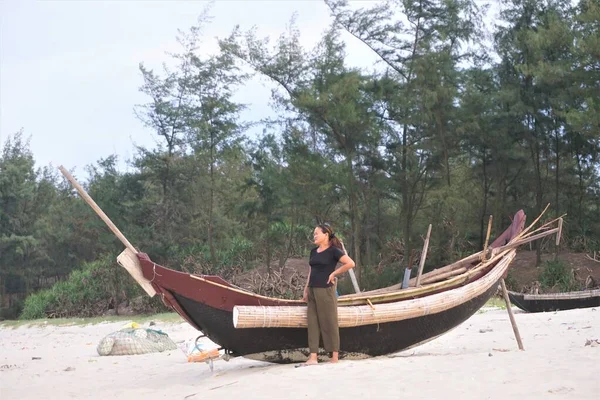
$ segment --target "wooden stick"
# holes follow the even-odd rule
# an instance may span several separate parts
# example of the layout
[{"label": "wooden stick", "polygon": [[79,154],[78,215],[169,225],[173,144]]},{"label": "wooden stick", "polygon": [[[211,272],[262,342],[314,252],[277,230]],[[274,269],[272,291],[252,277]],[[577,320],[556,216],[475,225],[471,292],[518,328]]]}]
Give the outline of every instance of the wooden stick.
[{"label": "wooden stick", "polygon": [[[348,271],[355,291],[355,293],[361,293],[355,274],[352,268]],[[347,255],[347,252],[343,243],[343,242],[340,241],[341,245],[342,243],[342,248],[345,254]]]},{"label": "wooden stick", "polygon": [[563,220],[562,216],[558,221],[558,232],[556,238],[556,246],[559,246],[561,238],[563,221]]},{"label": "wooden stick", "polygon": [[370,300],[371,299],[368,299],[366,300],[368,304],[371,308],[373,310],[375,310],[375,307]]},{"label": "wooden stick", "polygon": [[435,282],[443,280],[449,277],[451,277],[455,275],[459,275],[466,272],[468,268],[464,267],[463,267],[458,269],[454,270],[441,274],[431,277],[426,277],[422,279],[422,284],[426,284]]},{"label": "wooden stick", "polygon": [[420,286],[420,282],[423,269],[427,254],[430,237],[432,226],[430,223],[429,225],[426,237],[424,243],[423,249],[421,254],[419,267],[418,272],[416,279],[416,287]]},{"label": "wooden stick", "polygon": [[504,279],[501,279],[501,285],[504,299],[506,304],[509,317],[513,330],[516,339],[520,350],[524,350],[523,344],[521,338],[511,307],[511,305],[505,283]]},{"label": "wooden stick", "polygon": [[487,253],[487,249],[491,233],[491,229],[493,217],[494,216],[490,215],[488,223],[487,232],[483,250],[482,254],[481,261],[485,261]]},{"label": "wooden stick", "polygon": [[593,256],[592,258],[589,254],[586,254],[586,258],[587,258],[593,261],[598,262],[600,263],[600,259],[597,259],[596,256],[596,251],[594,251]]},{"label": "wooden stick", "polygon": [[97,214],[106,224],[109,228],[125,246],[135,254],[139,253],[133,246],[125,237],[115,225],[88,194],[83,188],[63,166],[59,166],[59,169],[62,173],[71,183],[77,190],[81,196],[90,206]]},{"label": "wooden stick", "polygon": [[[428,280],[434,277],[445,274],[451,271],[459,269],[464,266],[470,271],[479,268],[483,265],[487,265],[489,260],[471,267],[470,264],[480,259],[481,253],[480,251],[452,264],[424,274],[422,278]],[[517,240],[506,245],[494,249],[495,252],[494,257],[502,256],[502,254],[522,245],[539,239],[543,237],[548,236],[557,232],[559,228],[554,228],[531,236],[531,234],[523,239]],[[402,285],[398,284],[385,288],[364,292],[363,295],[367,295],[372,299],[381,295],[386,296],[398,291],[405,294],[412,293],[413,288],[400,291]],[[340,296],[340,301],[348,299],[358,299],[364,297],[354,294]],[[411,278],[409,286],[411,287],[416,278]],[[430,283],[437,287],[438,283]],[[451,279],[457,279],[459,275]],[[448,282],[444,282],[446,285]]]}]

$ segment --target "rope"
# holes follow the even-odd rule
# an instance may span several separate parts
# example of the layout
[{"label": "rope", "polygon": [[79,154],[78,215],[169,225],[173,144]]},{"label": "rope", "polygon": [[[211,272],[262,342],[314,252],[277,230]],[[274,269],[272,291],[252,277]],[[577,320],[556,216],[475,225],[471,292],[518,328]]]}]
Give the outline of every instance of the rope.
[{"label": "rope", "polygon": [[151,280],[150,281],[151,284],[154,280],[156,276],[162,277],[161,276],[163,275],[156,273],[156,266],[157,266],[153,261],[153,276]]}]

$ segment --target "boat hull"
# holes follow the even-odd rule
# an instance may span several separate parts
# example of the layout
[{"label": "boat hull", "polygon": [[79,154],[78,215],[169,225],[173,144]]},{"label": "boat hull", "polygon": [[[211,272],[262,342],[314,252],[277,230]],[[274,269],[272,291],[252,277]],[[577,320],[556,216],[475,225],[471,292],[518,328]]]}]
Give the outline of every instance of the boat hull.
[{"label": "boat hull", "polygon": [[[232,311],[215,308],[178,294],[172,293],[180,307],[208,338],[217,343],[230,354],[276,363],[290,363],[304,361],[308,355],[308,341],[306,328],[259,328],[237,329],[233,326]],[[497,290],[497,285],[492,285],[486,292],[465,302],[458,306],[442,312],[394,322],[344,328],[340,328],[340,337],[341,345],[340,358],[362,358],[394,353],[434,339],[459,325],[480,309]]]},{"label": "boat hull", "polygon": [[554,294],[532,295],[520,293],[509,292],[510,301],[519,308],[524,311],[533,313],[540,312],[549,312],[582,308],[600,307],[600,289],[597,290]]}]

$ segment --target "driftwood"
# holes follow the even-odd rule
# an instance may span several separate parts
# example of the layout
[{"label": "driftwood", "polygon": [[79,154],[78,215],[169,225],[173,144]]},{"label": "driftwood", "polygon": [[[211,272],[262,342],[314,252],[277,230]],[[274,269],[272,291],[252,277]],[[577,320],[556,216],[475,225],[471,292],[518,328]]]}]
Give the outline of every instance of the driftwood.
[{"label": "driftwood", "polygon": [[242,279],[238,278],[234,278],[232,283],[238,286],[264,296],[272,296],[286,298],[297,298],[301,297],[304,287],[305,282],[299,273],[295,270],[288,275],[284,274],[285,266],[279,269],[273,269],[270,274],[262,274],[258,271],[253,271],[249,274],[244,276]]}]

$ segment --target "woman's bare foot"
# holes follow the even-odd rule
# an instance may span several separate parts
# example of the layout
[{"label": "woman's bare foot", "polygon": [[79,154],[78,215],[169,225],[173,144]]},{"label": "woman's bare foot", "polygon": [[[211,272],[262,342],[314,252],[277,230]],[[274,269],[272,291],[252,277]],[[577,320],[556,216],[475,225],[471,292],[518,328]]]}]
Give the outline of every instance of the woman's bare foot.
[{"label": "woman's bare foot", "polygon": [[296,365],[296,367],[301,367],[308,366],[317,365],[318,363],[317,355],[312,353],[311,353],[308,359],[308,360],[303,363]]},{"label": "woman's bare foot", "polygon": [[337,363],[339,361],[338,357],[339,353],[337,352],[332,352],[331,363]]}]

